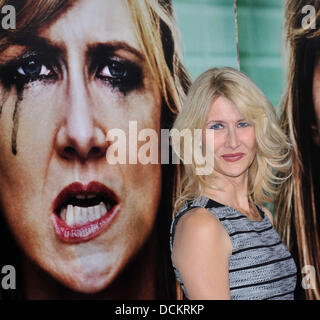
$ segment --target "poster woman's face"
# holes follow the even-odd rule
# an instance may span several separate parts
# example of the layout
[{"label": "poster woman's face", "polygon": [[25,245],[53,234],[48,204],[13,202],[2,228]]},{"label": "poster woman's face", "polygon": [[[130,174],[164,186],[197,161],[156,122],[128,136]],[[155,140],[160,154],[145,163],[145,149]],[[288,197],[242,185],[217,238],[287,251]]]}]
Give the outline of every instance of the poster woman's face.
[{"label": "poster woman's face", "polygon": [[106,142],[107,131],[116,127],[125,131],[128,144],[128,129],[130,120],[137,120],[138,129],[150,128],[160,132],[160,95],[153,83],[135,37],[129,11],[124,0],[80,0],[31,39],[22,39],[29,44],[11,45],[0,57],[1,78],[0,93],[2,102],[0,124],[0,176],[1,204],[11,229],[28,256],[50,274],[71,288],[84,292],[95,292],[108,285],[142,246],[152,230],[160,197],[161,165],[124,164],[110,165],[105,159],[111,144]]}]

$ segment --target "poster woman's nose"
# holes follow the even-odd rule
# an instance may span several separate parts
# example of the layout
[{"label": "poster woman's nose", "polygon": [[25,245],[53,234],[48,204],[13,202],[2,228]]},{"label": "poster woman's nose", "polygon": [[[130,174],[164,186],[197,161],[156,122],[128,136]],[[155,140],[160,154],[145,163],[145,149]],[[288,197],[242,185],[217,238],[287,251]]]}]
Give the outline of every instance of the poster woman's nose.
[{"label": "poster woman's nose", "polygon": [[105,156],[107,147],[106,135],[103,127],[101,127],[97,118],[94,113],[94,108],[88,90],[86,90],[85,86],[81,87],[77,86],[68,94],[67,94],[65,102],[67,104],[64,109],[65,114],[64,121],[57,134],[56,144],[57,152],[62,157],[71,160],[87,161],[87,160],[100,158]]}]

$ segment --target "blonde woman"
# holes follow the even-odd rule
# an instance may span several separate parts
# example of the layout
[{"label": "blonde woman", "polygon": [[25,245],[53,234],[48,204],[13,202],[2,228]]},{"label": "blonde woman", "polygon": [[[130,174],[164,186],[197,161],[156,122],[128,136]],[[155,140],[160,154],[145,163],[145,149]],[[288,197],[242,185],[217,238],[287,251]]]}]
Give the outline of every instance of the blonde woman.
[{"label": "blonde woman", "polygon": [[290,179],[283,185],[275,204],[275,223],[284,241],[291,249],[299,268],[297,289],[295,295],[296,299],[320,300],[320,233],[319,229],[320,217],[320,88],[320,41],[320,2],[316,0],[305,1],[297,0],[287,0],[285,7],[285,26],[289,57],[288,62],[287,83],[282,105],[281,126],[289,137],[293,146],[293,173]]},{"label": "blonde woman", "polygon": [[189,83],[188,77],[180,61],[179,40],[170,2],[153,0],[77,0],[0,1],[0,7],[9,4],[16,8],[16,30],[0,30],[0,150],[1,257],[0,265],[13,265],[18,273],[17,291],[3,290],[0,296],[27,299],[75,299],[79,298],[120,299],[175,299],[175,286],[168,241],[172,207],[171,200],[173,165],[131,163],[111,165],[106,159],[110,145],[106,139],[108,131],[115,128],[123,131],[128,142],[129,121],[135,120],[139,130],[146,128],[155,130],[160,135],[160,128],[170,128]]},{"label": "blonde woman", "polygon": [[[195,164],[183,164],[177,187],[175,214],[171,229],[171,238],[172,260],[177,278],[187,299],[293,299],[293,294],[296,284],[296,267],[290,253],[273,227],[271,213],[261,204],[271,200],[277,192],[277,186],[286,179],[275,177],[279,171],[285,177],[289,177],[291,164],[290,147],[278,124],[273,106],[251,80],[244,74],[231,68],[214,68],[203,73],[192,85],[182,109],[174,124],[174,128],[181,130],[185,128],[194,129],[206,129],[214,132],[213,148],[214,156],[213,172],[209,175],[197,176]],[[175,143],[173,147],[184,161],[184,155]]]}]

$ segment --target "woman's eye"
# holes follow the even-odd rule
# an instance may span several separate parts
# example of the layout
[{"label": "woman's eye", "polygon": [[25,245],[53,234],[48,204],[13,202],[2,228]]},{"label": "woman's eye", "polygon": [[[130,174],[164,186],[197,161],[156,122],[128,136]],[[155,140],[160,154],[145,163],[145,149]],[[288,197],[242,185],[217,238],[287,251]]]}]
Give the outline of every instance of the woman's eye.
[{"label": "woman's eye", "polygon": [[252,126],[247,122],[242,122],[238,123],[238,125],[239,128],[244,128],[250,126]]},{"label": "woman's eye", "polygon": [[17,71],[20,75],[33,79],[39,78],[41,76],[49,76],[53,74],[53,71],[49,69],[46,65],[40,63],[34,60],[29,60],[19,67]]},{"label": "woman's eye", "polygon": [[58,75],[59,68],[58,64],[55,59],[48,56],[44,57],[39,55],[31,55],[31,56],[19,58],[8,63],[0,68],[0,80],[5,86],[10,87],[11,85],[15,85],[20,87],[24,87],[28,83],[36,81],[40,81],[53,80],[57,79]]},{"label": "woman's eye", "polygon": [[116,61],[112,61],[107,65],[100,71],[100,76],[103,77],[117,79],[125,78],[127,75],[127,71],[124,65]]},{"label": "woman's eye", "polygon": [[30,82],[55,79],[57,76],[55,64],[51,62],[48,63],[47,61],[39,57],[31,57],[24,59],[19,62],[13,68],[13,72],[8,74],[12,74],[12,83],[21,83],[22,85],[26,84]]},{"label": "woman's eye", "polygon": [[97,72],[96,77],[101,80],[108,83],[114,88],[118,89],[125,94],[130,91],[134,89],[138,88],[142,86],[142,72],[141,68],[137,65],[131,62],[127,61],[119,61],[110,59],[102,65],[102,64],[97,68]]},{"label": "woman's eye", "polygon": [[220,123],[215,123],[217,124],[213,124],[210,128],[211,129],[218,130],[223,128],[223,125]]}]

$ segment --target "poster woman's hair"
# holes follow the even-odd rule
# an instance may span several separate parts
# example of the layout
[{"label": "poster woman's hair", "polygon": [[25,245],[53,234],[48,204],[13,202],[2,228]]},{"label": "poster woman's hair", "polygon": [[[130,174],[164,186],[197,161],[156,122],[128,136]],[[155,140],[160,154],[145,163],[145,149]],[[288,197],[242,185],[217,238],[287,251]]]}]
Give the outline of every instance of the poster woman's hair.
[{"label": "poster woman's hair", "polygon": [[[320,245],[319,232],[320,188],[320,175],[319,166],[320,152],[315,143],[315,138],[319,133],[317,126],[312,94],[313,75],[317,55],[319,51],[320,23],[320,2],[316,0],[307,1],[301,0],[287,0],[285,7],[285,26],[288,48],[288,62],[287,85],[282,104],[281,124],[290,139],[293,146],[293,176],[283,185],[283,189],[275,203],[275,219],[276,225],[282,236],[284,242],[291,248],[297,248],[301,270],[306,264],[315,267],[316,275],[320,276]],[[306,291],[307,299],[320,299],[319,284],[315,289]],[[313,6],[315,15],[313,16],[311,11],[304,11],[303,7],[307,4]],[[308,13],[310,20],[304,21]]]},{"label": "poster woman's hair", "polygon": [[[173,14],[171,1],[163,0],[127,0],[128,7],[131,15],[134,29],[140,49],[144,56],[150,72],[153,76],[162,97],[161,128],[171,128],[174,119],[180,108],[181,103],[190,83],[189,77],[181,62],[180,39]],[[38,0],[20,1],[0,0],[0,7],[9,4],[14,6],[16,11],[16,30],[0,30],[0,55],[10,44],[11,40],[17,37],[23,37],[24,34],[37,33],[40,28],[44,28],[52,22],[56,20],[70,7],[77,2],[72,0]],[[164,241],[158,241],[157,281],[157,298],[163,299],[170,298],[175,298],[175,288],[174,275],[171,268],[169,245],[169,231],[172,207],[171,191],[173,184],[173,166],[167,165],[162,167],[162,193],[166,195],[162,197],[155,227],[155,231]],[[16,248],[14,244],[7,241],[7,250],[10,256],[3,262],[6,264],[11,263],[15,265],[19,263],[15,259]],[[8,232],[2,220],[0,222],[1,236]],[[0,299],[6,297],[8,292],[1,292]],[[16,289],[15,298],[21,294]]]}]

